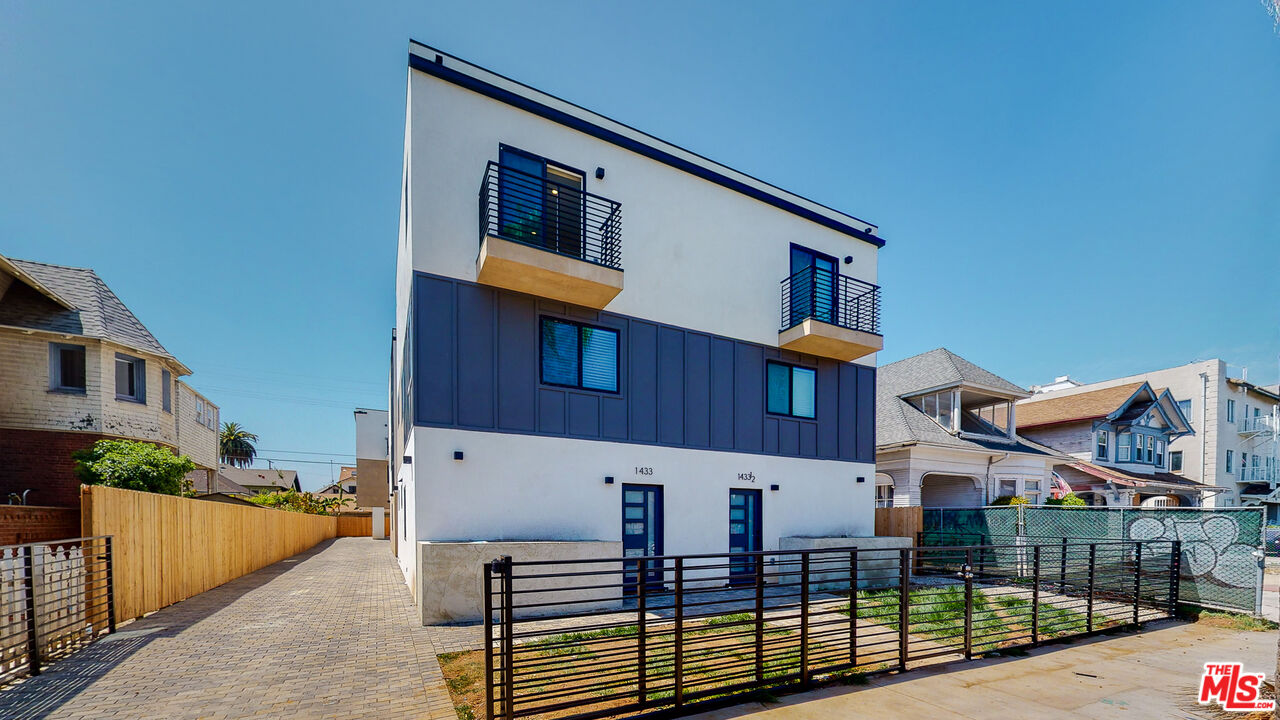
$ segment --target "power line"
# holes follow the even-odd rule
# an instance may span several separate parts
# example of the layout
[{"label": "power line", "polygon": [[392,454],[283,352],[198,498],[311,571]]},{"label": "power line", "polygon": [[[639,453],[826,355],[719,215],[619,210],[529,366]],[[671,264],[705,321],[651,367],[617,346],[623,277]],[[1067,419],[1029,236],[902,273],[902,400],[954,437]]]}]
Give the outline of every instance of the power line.
[{"label": "power line", "polygon": [[257,452],[274,453],[297,454],[307,455],[330,456],[348,458],[355,456],[351,453],[330,453],[322,452],[300,451],[273,449],[268,449],[258,448]]}]

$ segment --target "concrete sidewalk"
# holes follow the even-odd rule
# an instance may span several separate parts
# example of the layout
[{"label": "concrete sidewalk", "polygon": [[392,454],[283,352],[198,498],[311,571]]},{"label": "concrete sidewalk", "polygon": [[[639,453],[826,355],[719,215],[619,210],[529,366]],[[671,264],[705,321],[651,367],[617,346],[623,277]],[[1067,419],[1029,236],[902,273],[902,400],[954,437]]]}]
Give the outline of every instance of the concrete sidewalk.
[{"label": "concrete sidewalk", "polygon": [[751,715],[753,720],[806,720],[812,718],[923,720],[967,720],[1113,718],[1164,720],[1219,717],[1195,702],[1205,661],[1242,661],[1249,672],[1265,672],[1270,679],[1275,668],[1276,636],[1270,632],[1243,632],[1168,621],[1151,625],[1147,632],[1096,638],[1071,645],[1058,645],[1034,650],[1027,656],[964,662],[873,678],[867,686],[843,686],[780,697],[776,703],[743,705],[693,716],[705,720],[723,720]]},{"label": "concrete sidewalk", "polygon": [[430,631],[418,624],[412,600],[386,540],[342,537],[128,624],[74,656],[49,666],[45,673],[0,690],[0,718],[79,720],[115,718],[180,720],[250,718],[376,718],[453,719],[457,718],[442,680]]}]

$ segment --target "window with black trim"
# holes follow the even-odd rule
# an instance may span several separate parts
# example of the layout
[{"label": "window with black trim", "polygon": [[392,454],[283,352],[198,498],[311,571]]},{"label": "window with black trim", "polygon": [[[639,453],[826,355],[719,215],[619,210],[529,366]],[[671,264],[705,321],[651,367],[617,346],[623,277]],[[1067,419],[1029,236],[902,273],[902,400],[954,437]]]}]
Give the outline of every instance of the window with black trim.
[{"label": "window with black trim", "polygon": [[769,361],[766,366],[766,408],[769,413],[811,419],[815,417],[816,401],[816,370]]},{"label": "window with black trim", "polygon": [[82,393],[86,392],[86,350],[85,346],[54,343],[50,343],[50,390],[59,392]]},{"label": "window with black trim", "polygon": [[618,392],[618,331],[544,316],[541,320],[540,354],[541,380],[543,384],[571,387],[614,393]]},{"label": "window with black trim", "polygon": [[145,372],[145,361],[141,359],[116,352],[115,373],[116,399],[142,403],[146,403]]}]

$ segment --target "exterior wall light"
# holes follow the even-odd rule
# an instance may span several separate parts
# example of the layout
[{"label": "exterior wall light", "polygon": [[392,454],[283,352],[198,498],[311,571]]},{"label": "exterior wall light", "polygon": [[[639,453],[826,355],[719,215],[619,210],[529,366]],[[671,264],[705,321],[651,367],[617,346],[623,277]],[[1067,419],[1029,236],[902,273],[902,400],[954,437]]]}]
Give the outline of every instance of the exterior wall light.
[{"label": "exterior wall light", "polygon": [[461,461],[464,459],[464,455],[463,451],[457,450],[453,452],[453,459],[456,461]]},{"label": "exterior wall light", "polygon": [[407,455],[403,456],[402,460],[403,464],[412,464],[412,457]]},{"label": "exterior wall light", "polygon": [[847,264],[852,264],[853,262],[853,258],[850,254],[850,256],[845,256],[844,259],[844,263]]},{"label": "exterior wall light", "polygon": [[866,479],[866,478],[862,476],[858,476],[856,479],[857,484],[858,483],[864,483]]},{"label": "exterior wall light", "polygon": [[605,176],[605,171],[603,167],[597,167],[595,171],[595,178],[599,180],[603,180]]},{"label": "exterior wall light", "polygon": [[777,484],[771,484],[770,486],[770,490],[773,491],[779,491],[781,487]]},{"label": "exterior wall light", "polygon": [[605,484],[614,484],[614,476],[605,476],[604,479]]}]

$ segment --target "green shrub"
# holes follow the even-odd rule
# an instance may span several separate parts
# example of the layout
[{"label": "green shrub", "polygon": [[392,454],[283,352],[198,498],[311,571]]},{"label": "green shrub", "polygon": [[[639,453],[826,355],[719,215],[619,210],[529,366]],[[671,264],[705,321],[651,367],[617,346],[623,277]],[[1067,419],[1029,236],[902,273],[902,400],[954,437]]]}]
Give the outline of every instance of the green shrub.
[{"label": "green shrub", "polygon": [[1000,496],[990,503],[991,506],[1007,506],[1030,505],[1028,499],[1022,496]]},{"label": "green shrub", "polygon": [[1044,505],[1052,506],[1075,507],[1084,507],[1087,505],[1084,500],[1072,492],[1065,495],[1061,498],[1051,498],[1045,501]]},{"label": "green shrub", "polygon": [[264,507],[288,511],[322,515],[329,514],[335,514],[352,501],[344,497],[340,503],[337,498],[323,498],[308,492],[299,493],[291,488],[283,491],[260,494],[248,498],[249,501]]},{"label": "green shrub", "polygon": [[183,476],[195,469],[195,464],[186,455],[174,455],[170,450],[155,444],[126,440],[100,440],[91,447],[73,452],[71,457],[76,461],[75,474],[83,484],[105,486],[179,496],[183,491]]}]

